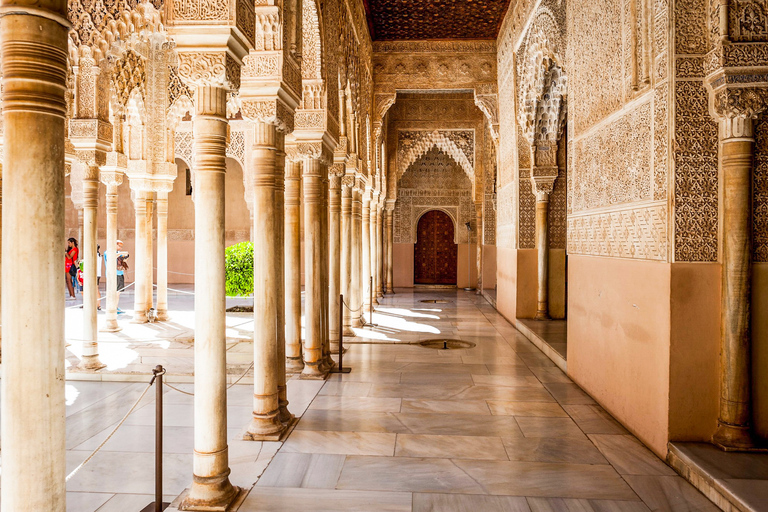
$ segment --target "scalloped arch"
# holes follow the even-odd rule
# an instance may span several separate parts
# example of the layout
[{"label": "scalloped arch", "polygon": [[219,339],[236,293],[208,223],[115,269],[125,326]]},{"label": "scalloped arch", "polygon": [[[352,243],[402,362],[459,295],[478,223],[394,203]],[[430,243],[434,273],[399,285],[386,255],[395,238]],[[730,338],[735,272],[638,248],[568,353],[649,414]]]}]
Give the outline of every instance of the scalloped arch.
[{"label": "scalloped arch", "polygon": [[434,147],[436,147],[448,155],[460,166],[472,183],[474,183],[474,167],[461,149],[452,141],[435,129],[435,131],[425,132],[408,148],[403,157],[398,159],[397,179],[399,180],[411,165],[419,158],[425,154]]}]

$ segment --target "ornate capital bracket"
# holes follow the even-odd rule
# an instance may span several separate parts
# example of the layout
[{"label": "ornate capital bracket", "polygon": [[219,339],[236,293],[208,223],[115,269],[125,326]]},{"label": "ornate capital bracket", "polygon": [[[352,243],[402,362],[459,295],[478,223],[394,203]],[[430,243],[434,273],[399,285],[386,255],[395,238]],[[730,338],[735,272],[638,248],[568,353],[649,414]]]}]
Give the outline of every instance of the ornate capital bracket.
[{"label": "ornate capital bracket", "polygon": [[384,117],[389,109],[396,101],[396,92],[392,93],[377,93],[374,97],[375,111],[374,122],[382,122]]},{"label": "ornate capital bracket", "polygon": [[474,99],[475,104],[483,113],[485,115],[490,127],[491,135],[496,146],[498,147],[499,137],[499,129],[498,96],[497,94],[482,94],[478,93],[478,90],[475,90]]},{"label": "ornate capital bracket", "polygon": [[298,154],[303,158],[306,158],[320,160],[321,163],[329,166],[333,164],[333,154],[323,141],[299,141],[296,145]]},{"label": "ornate capital bracket", "polygon": [[346,174],[345,166],[341,163],[333,163],[329,168],[329,177],[343,178]]},{"label": "ornate capital bracket", "polygon": [[180,77],[187,83],[198,87],[203,86],[220,87],[230,91],[240,89],[240,63],[225,50],[212,52],[198,51],[187,51],[179,52],[179,63],[178,72]]},{"label": "ornate capital bracket", "polygon": [[254,99],[242,100],[240,110],[243,118],[255,122],[261,122],[275,125],[278,129],[287,133],[291,133],[294,128],[294,112],[280,100],[276,98],[274,99]]},{"label": "ornate capital bracket", "polygon": [[534,194],[536,195],[537,201],[548,201],[549,195],[552,193],[556,177],[550,176],[535,176],[531,175],[531,181]]},{"label": "ornate capital bracket", "polygon": [[341,179],[341,183],[343,187],[354,188],[355,186],[355,178],[353,175],[349,175],[345,174]]}]

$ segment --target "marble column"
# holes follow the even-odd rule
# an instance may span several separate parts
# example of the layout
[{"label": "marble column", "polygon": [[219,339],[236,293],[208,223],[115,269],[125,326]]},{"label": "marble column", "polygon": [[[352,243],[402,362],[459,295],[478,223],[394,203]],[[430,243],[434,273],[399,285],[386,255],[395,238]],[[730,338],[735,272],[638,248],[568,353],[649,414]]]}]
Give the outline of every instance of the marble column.
[{"label": "marble column", "polygon": [[279,249],[279,236],[277,228],[277,211],[276,190],[279,179],[277,159],[282,137],[275,125],[257,121],[254,125],[255,142],[252,153],[254,185],[253,197],[254,215],[254,321],[258,328],[254,330],[254,402],[253,417],[246,435],[247,439],[260,440],[280,437],[285,428],[279,417],[279,378],[278,363],[279,315],[278,311],[279,283],[284,277],[280,274]]},{"label": "marble column", "polygon": [[387,293],[394,293],[393,266],[393,256],[394,236],[393,215],[394,207],[388,207],[386,211],[386,226],[387,248]]},{"label": "marble column", "polygon": [[134,265],[134,313],[132,323],[146,323],[147,319],[146,312],[148,308],[146,301],[147,297],[147,274],[152,271],[149,267],[149,259],[146,253],[149,235],[147,232],[147,192],[140,190],[134,190],[135,230],[134,238],[135,242],[133,259]]},{"label": "marble column", "polygon": [[153,228],[154,208],[155,205],[154,192],[147,191],[147,195],[146,237],[145,241],[146,245],[144,252],[146,259],[146,273],[144,274],[145,284],[144,290],[146,294],[145,305],[145,309],[148,310],[154,307],[154,252],[153,248],[154,244]]},{"label": "marble column", "polygon": [[304,368],[301,375],[306,378],[324,378],[327,370],[324,366],[324,344],[328,335],[322,331],[327,324],[323,320],[323,303],[328,294],[327,289],[323,288],[323,274],[327,270],[323,266],[323,251],[328,249],[323,242],[323,222],[322,218],[325,213],[323,208],[325,191],[323,183],[326,172],[326,165],[320,158],[306,157],[303,162],[304,235],[305,253],[305,319]]},{"label": "marble column", "polygon": [[347,304],[352,308],[352,320],[351,327],[358,328],[364,325],[362,321],[364,286],[362,282],[362,247],[361,243],[362,233],[362,193],[359,186],[353,189],[352,198],[352,209],[351,218],[352,222],[351,241],[351,266],[350,297]]},{"label": "marble column", "polygon": [[537,251],[537,267],[538,271],[537,292],[537,312],[535,318],[537,320],[544,320],[549,319],[548,308],[548,272],[549,252],[548,225],[549,193],[545,191],[536,191],[535,229],[535,240]]},{"label": "marble column", "polygon": [[371,223],[371,194],[368,189],[363,195],[362,200],[362,227],[361,245],[362,253],[360,290],[363,295],[362,300],[363,307],[360,313],[362,323],[368,322],[369,318],[368,313],[372,310],[372,306],[370,298],[371,263],[371,231],[370,227]]},{"label": "marble column", "polygon": [[289,161],[287,164],[285,182],[285,290],[286,342],[286,361],[287,369],[292,372],[300,372],[304,366],[302,354],[301,325],[301,252],[300,212],[301,164],[297,161]]},{"label": "marble column", "polygon": [[99,176],[99,168],[94,165],[87,165],[83,181],[83,238],[82,242],[83,278],[83,331],[82,356],[78,367],[87,370],[97,370],[107,366],[99,360],[97,319],[98,291],[96,281],[97,267],[97,235]]},{"label": "marble column", "polygon": [[322,245],[320,254],[322,271],[320,276],[321,280],[322,316],[323,349],[322,364],[324,371],[329,370],[333,365],[333,359],[331,358],[330,341],[330,322],[329,313],[330,309],[329,294],[329,287],[330,283],[329,274],[330,261],[329,246],[329,193],[330,189],[328,176],[326,168],[326,174],[322,182],[323,195],[322,196],[321,225],[321,239]]},{"label": "marble column", "polygon": [[384,289],[384,259],[383,259],[385,243],[383,237],[384,211],[382,207],[378,207],[377,212],[376,237],[377,243],[377,263],[376,270],[377,280],[376,293],[377,297],[382,298]]},{"label": "marble column", "polygon": [[339,334],[343,327],[339,323],[339,297],[341,293],[341,253],[342,249],[341,232],[341,181],[344,170],[343,164],[333,165],[329,178],[329,234],[328,238],[329,256],[329,311],[328,315],[330,344],[331,351],[337,354],[339,346]]},{"label": "marble column", "polygon": [[240,490],[229,481],[227,422],[225,292],[225,188],[227,123],[226,116],[226,89],[212,85],[198,85],[195,92],[195,113],[193,124],[196,163],[194,188],[195,192],[195,344],[194,449],[193,466],[194,478],[188,495],[181,505],[180,510],[223,510],[235,500]]},{"label": "marble column", "polygon": [[107,186],[106,195],[106,249],[104,253],[106,257],[103,274],[106,279],[106,296],[105,311],[106,321],[105,332],[115,332],[120,330],[117,320],[118,297],[117,286],[117,271],[116,267],[117,261],[117,224],[118,202],[118,187],[122,182],[122,174],[115,172],[106,173],[102,172],[101,176],[102,182]]},{"label": "marble column", "polygon": [[4,512],[29,511],[64,512],[66,508],[65,398],[64,385],[64,277],[63,266],[65,174],[64,150],[66,104],[65,100],[69,22],[66,3],[2,0],[4,14],[0,20],[0,41],[3,76],[2,102],[4,123],[2,285],[6,301],[2,312],[3,344],[2,420],[2,481],[0,501]]},{"label": "marble column", "polygon": [[743,450],[753,448],[755,444],[751,430],[751,344],[750,321],[751,250],[751,188],[754,138],[752,118],[743,116],[725,118],[720,120],[722,196],[723,233],[722,246],[722,265],[720,369],[720,404],[717,430],[713,437],[713,442],[725,450]]},{"label": "marble column", "polygon": [[378,297],[377,290],[379,285],[378,262],[378,239],[377,235],[378,217],[378,201],[371,201],[370,224],[369,223],[370,232],[370,266],[372,281],[371,283],[372,289],[370,293],[372,303],[372,307],[378,305]]},{"label": "marble column", "polygon": [[273,249],[277,260],[277,332],[277,367],[279,418],[282,423],[286,424],[294,420],[294,415],[288,410],[286,364],[286,317],[285,264],[285,169],[286,165],[284,135],[283,131],[278,131],[278,150],[276,154],[275,191],[275,229],[277,236],[277,242]]},{"label": "marble column", "polygon": [[351,283],[352,277],[352,189],[353,178],[345,176],[342,178],[341,195],[341,292],[343,294],[346,305],[343,306],[343,335],[350,337],[355,335],[352,329],[352,312],[347,306],[354,307],[351,301],[352,291],[352,287]]},{"label": "marble column", "polygon": [[157,298],[156,311],[157,319],[161,321],[168,321],[168,263],[167,240],[168,233],[167,229],[168,215],[168,191],[162,190],[157,192],[156,205],[157,203]]},{"label": "marble column", "polygon": [[82,248],[83,236],[84,217],[83,204],[77,204],[75,205],[77,216],[78,233],[77,238],[78,243],[80,246],[80,251],[82,251],[83,247]]},{"label": "marble column", "polygon": [[482,293],[482,272],[483,250],[483,239],[484,235],[483,228],[483,217],[482,202],[476,205],[476,256],[477,278],[477,283],[476,287],[478,295]]}]

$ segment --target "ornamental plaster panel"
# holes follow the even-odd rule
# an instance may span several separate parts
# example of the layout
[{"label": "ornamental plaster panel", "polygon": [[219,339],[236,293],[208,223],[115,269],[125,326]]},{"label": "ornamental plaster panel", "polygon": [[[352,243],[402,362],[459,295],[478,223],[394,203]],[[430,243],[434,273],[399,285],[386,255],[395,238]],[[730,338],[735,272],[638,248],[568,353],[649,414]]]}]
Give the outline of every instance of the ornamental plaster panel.
[{"label": "ornamental plaster panel", "polygon": [[717,154],[718,128],[708,111],[708,93],[701,81],[677,81],[675,85],[675,140],[674,161],[675,165],[674,186],[674,256],[676,261],[717,261],[718,253],[718,159]]},{"label": "ornamental plaster panel", "polygon": [[567,234],[567,252],[573,254],[655,260],[664,261],[667,256],[667,206],[665,202],[651,205],[634,207],[617,211],[573,215],[568,217]]},{"label": "ornamental plaster panel", "polygon": [[475,158],[475,134],[473,130],[423,130],[421,131],[400,131],[398,135],[397,148],[398,170],[398,178],[402,177],[405,172],[414,162],[433,148],[436,147],[452,157],[455,162],[462,168],[470,180],[474,182],[475,172],[474,168]]},{"label": "ornamental plaster panel", "polygon": [[586,210],[652,199],[652,184],[654,180],[651,171],[651,155],[653,151],[651,126],[652,108],[650,102],[645,102],[622,117],[575,141],[573,148],[573,166],[569,171],[571,187],[569,191],[571,208],[574,213]]},{"label": "ornamental plaster panel", "polygon": [[674,3],[675,35],[675,47],[677,54],[705,54],[708,50],[708,38],[709,30],[707,17],[708,7],[708,0],[676,0]]},{"label": "ornamental plaster panel", "polygon": [[753,173],[753,231],[754,235],[753,250],[753,258],[755,262],[768,262],[768,118],[764,115],[755,125],[755,165]]},{"label": "ornamental plaster panel", "polygon": [[669,126],[668,118],[669,116],[668,85],[664,84],[655,88],[653,103],[654,110],[653,129],[654,160],[653,169],[653,196],[654,200],[666,200],[668,191],[669,159]]}]

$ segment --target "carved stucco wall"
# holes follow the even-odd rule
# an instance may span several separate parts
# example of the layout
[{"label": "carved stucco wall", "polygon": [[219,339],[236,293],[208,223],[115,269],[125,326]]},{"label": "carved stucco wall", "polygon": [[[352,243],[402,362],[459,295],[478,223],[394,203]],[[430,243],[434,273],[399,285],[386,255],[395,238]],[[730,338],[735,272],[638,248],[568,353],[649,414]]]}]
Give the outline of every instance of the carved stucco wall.
[{"label": "carved stucco wall", "polygon": [[452,157],[436,147],[434,147],[410,165],[398,182],[397,200],[394,212],[394,243],[408,244],[416,242],[416,226],[420,217],[428,211],[437,209],[447,213],[454,222],[455,231],[454,235],[456,243],[467,243],[467,231],[464,226],[466,222],[470,222],[472,229],[472,242],[476,241],[476,226],[475,211],[472,199],[472,188],[470,180],[465,171]]}]

